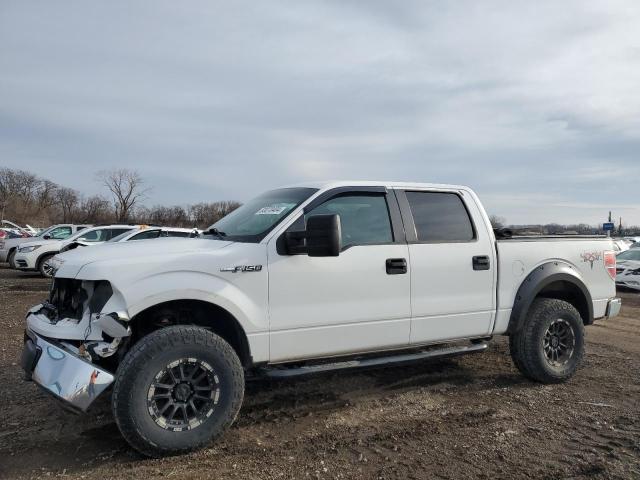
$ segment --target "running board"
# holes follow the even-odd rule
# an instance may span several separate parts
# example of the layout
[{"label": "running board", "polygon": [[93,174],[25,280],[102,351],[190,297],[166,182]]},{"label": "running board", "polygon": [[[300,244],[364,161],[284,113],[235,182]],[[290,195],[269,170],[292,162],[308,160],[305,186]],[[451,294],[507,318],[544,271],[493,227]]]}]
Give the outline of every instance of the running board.
[{"label": "running board", "polygon": [[261,369],[263,374],[268,377],[275,378],[284,378],[317,373],[368,367],[386,366],[423,360],[438,358],[455,356],[485,351],[489,347],[487,342],[465,346],[458,346],[412,353],[364,359],[349,360],[341,362],[328,363],[324,364],[306,365],[298,367],[275,366],[267,367]]}]

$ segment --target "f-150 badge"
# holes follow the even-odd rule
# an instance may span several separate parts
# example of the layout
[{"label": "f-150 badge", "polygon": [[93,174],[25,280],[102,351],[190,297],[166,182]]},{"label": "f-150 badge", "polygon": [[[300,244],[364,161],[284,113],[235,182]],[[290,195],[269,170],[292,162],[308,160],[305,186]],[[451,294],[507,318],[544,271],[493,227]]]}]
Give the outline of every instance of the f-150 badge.
[{"label": "f-150 badge", "polygon": [[220,269],[221,272],[228,272],[232,273],[243,272],[258,272],[262,270],[262,265],[246,265],[242,266],[226,267]]}]

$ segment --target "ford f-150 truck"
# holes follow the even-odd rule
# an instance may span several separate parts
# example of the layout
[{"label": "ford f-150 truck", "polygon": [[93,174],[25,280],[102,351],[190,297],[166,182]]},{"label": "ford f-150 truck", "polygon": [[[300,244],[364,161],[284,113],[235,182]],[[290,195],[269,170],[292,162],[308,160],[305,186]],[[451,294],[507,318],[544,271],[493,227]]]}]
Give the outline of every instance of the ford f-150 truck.
[{"label": "ford f-150 truck", "polygon": [[329,370],[405,362],[485,350],[492,335],[509,335],[511,355],[516,367],[529,379],[550,384],[570,379],[580,364],[585,350],[585,327],[598,319],[617,316],[622,304],[615,291],[616,262],[611,240],[603,237],[569,237],[515,238],[503,232],[497,237],[477,196],[468,187],[410,183],[334,182],[275,189],[255,198],[214,224],[203,238],[128,242],[62,253],[52,261],[55,276],[48,300],[28,311],[21,363],[29,379],[79,411],[84,411],[110,386],[113,415],[122,434],[133,447],[150,457],[178,453],[205,446],[232,424],[243,402],[245,375],[284,377]]}]

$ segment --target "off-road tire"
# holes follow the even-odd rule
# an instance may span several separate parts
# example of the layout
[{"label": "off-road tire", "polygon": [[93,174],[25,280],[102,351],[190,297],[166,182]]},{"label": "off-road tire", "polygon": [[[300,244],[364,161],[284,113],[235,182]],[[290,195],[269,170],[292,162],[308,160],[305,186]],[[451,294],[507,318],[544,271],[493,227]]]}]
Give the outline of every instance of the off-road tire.
[{"label": "off-road tire", "polygon": [[[130,445],[146,456],[156,457],[181,454],[204,447],[217,438],[234,422],[243,401],[244,389],[244,373],[240,360],[231,346],[219,336],[205,329],[193,326],[171,326],[154,332],[144,337],[128,352],[117,370],[112,397],[112,411],[120,431]],[[148,399],[149,388],[159,372],[174,361],[187,358],[205,362],[213,368],[220,387],[218,400],[212,414],[196,427],[185,431],[172,431],[159,426],[150,413]]]},{"label": "off-road tire", "polygon": [[16,267],[14,260],[16,254],[16,250],[12,250],[9,254],[7,258],[7,263],[8,263],[10,268],[13,269],[17,268]]},{"label": "off-road tire", "polygon": [[[510,350],[512,359],[515,365],[524,376],[532,380],[544,383],[561,383],[571,378],[581,363],[584,353],[584,324],[579,313],[576,308],[567,302],[558,299],[538,298],[533,301],[524,324],[519,331],[510,336]],[[561,365],[555,365],[545,354],[544,342],[545,334],[551,325],[558,320],[562,321],[563,325],[570,329],[573,336],[573,350],[569,358]]]},{"label": "off-road tire", "polygon": [[47,278],[51,278],[53,276],[46,272],[45,267],[46,262],[55,256],[55,254],[47,254],[42,257],[39,261],[37,266],[38,270],[43,277]]}]

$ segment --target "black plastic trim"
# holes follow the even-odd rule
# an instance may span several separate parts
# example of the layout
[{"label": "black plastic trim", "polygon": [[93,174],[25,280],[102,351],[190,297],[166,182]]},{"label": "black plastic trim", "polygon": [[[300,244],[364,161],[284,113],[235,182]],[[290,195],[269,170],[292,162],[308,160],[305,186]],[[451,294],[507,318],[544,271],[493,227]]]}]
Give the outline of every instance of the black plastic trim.
[{"label": "black plastic trim", "polygon": [[520,286],[516,295],[507,331],[508,335],[514,333],[520,330],[524,324],[531,304],[541,291],[547,286],[555,282],[562,281],[567,282],[578,288],[582,295],[583,307],[578,309],[586,326],[593,323],[594,319],[593,304],[591,295],[588,289],[574,268],[567,264],[556,262],[549,262],[538,267],[527,276]]},{"label": "black plastic trim", "polygon": [[490,256],[486,255],[480,256],[472,256],[472,262],[473,270],[479,271],[486,270],[490,270],[491,267]]},{"label": "black plastic trim", "polygon": [[387,187],[381,186],[355,186],[351,187],[347,186],[337,187],[326,191],[320,194],[304,207],[303,211],[305,214],[309,212],[326,201],[334,197],[345,194],[354,193],[388,193]]}]

